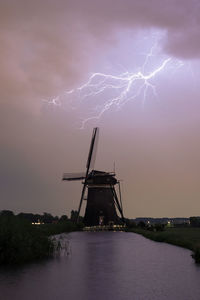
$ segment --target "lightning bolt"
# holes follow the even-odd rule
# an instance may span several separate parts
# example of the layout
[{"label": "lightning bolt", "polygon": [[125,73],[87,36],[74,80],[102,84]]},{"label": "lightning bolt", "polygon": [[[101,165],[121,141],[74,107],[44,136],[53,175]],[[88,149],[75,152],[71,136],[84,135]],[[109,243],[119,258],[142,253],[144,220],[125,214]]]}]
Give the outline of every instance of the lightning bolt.
[{"label": "lightning bolt", "polygon": [[87,83],[78,88],[78,90],[84,92],[83,98],[94,97],[103,92],[110,89],[118,91],[118,96],[108,99],[98,114],[98,115],[90,117],[84,120],[81,128],[84,128],[84,126],[89,120],[96,119],[100,119],[101,116],[114,105],[119,108],[123,105],[129,101],[134,99],[143,93],[143,103],[145,103],[148,89],[152,89],[154,95],[156,96],[156,87],[149,81],[165,68],[167,64],[171,61],[171,58],[168,58],[163,61],[161,65],[153,71],[148,74],[144,74],[140,71],[133,73],[126,72],[118,76],[114,76],[109,74],[99,73],[93,73],[89,79]]},{"label": "lightning bolt", "polygon": [[[82,120],[81,129],[84,128],[86,123],[94,119],[99,120],[106,111],[110,110],[114,105],[118,110],[129,101],[132,101],[139,97],[142,97],[142,103],[143,107],[147,98],[148,91],[151,90],[154,96],[157,97],[156,87],[153,81],[154,78],[173,63],[177,68],[181,67],[184,63],[181,61],[177,61],[174,63],[174,59],[168,57],[162,60],[158,66],[151,71],[147,72],[145,71],[150,60],[158,44],[154,44],[147,55],[141,68],[135,72],[131,72],[127,71],[119,75],[106,74],[100,72],[92,73],[87,82],[75,89],[65,92],[64,95],[55,97],[51,100],[45,100],[50,104],[58,105],[60,106],[64,97],[76,97],[76,101],[80,98],[80,104],[85,105],[87,101],[92,99],[93,103],[94,111],[91,116]],[[99,96],[107,100],[96,103]]]},{"label": "lightning bolt", "polygon": [[56,96],[56,97],[49,100],[45,99],[42,99],[42,101],[50,105],[61,106],[60,96]]}]

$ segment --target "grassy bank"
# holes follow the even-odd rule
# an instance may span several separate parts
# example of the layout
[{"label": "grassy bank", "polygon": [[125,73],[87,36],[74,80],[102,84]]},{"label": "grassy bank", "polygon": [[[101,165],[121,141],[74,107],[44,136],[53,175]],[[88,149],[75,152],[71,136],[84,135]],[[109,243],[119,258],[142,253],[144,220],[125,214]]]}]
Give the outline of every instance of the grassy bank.
[{"label": "grassy bank", "polygon": [[48,237],[51,235],[58,234],[64,232],[69,232],[74,231],[79,229],[70,221],[66,222],[61,222],[57,224],[45,224],[38,226],[32,224],[26,220],[17,216],[0,216],[0,264],[12,265],[16,264],[25,263],[31,261],[50,257],[54,254],[55,244],[53,240]]},{"label": "grassy bank", "polygon": [[83,225],[81,224],[76,225],[76,224],[70,221],[63,221],[65,222],[60,222],[56,224],[43,224],[39,226],[39,230],[47,236],[49,236],[59,234],[65,232],[70,232],[82,230]]},{"label": "grassy bank", "polygon": [[156,232],[138,228],[129,228],[128,231],[130,232],[134,232],[140,234],[141,234],[145,237],[155,241],[161,242],[165,242],[171,244],[183,247],[189,249],[193,251],[193,257],[197,263],[200,263],[200,228],[196,228],[188,227],[186,228],[167,228],[163,231],[158,231]]}]

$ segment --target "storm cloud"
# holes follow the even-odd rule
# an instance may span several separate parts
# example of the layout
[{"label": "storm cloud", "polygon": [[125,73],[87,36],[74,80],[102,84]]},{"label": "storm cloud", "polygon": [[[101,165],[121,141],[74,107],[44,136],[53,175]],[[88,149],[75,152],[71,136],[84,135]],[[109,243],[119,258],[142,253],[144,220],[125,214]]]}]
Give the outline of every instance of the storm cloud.
[{"label": "storm cloud", "polygon": [[0,58],[1,68],[0,72],[1,92],[1,101],[17,101],[26,105],[32,99],[35,103],[39,98],[55,95],[62,90],[69,88],[82,77],[90,64],[94,64],[95,60],[107,47],[112,46],[115,41],[117,32],[126,29],[136,30],[143,28],[156,28],[167,32],[163,41],[163,50],[179,58],[191,59],[200,57],[200,38],[199,34],[200,26],[200,5],[198,1],[176,0],[163,1],[157,0],[149,1],[145,0],[123,0],[94,1],[90,0],[82,1],[65,1],[61,0],[55,1],[50,0],[40,1],[27,1],[23,0],[13,1],[0,1]]},{"label": "storm cloud", "polygon": [[[95,69],[111,49],[119,47],[119,33],[130,31],[135,35],[143,31],[159,30],[163,35],[159,42],[163,53],[184,61],[198,61],[200,57],[200,4],[198,0],[104,0],[100,1],[92,0],[46,0],[42,1],[18,0],[0,0],[0,139],[2,147],[1,164],[1,209],[48,211],[61,214],[67,209],[75,208],[78,202],[72,202],[79,197],[79,189],[75,185],[64,187],[60,180],[62,171],[80,171],[84,169],[91,130],[92,126],[100,125],[92,123],[88,131],[79,131],[72,126],[74,114],[63,110],[55,110],[45,105],[43,100],[48,99],[80,85],[87,78],[88,72]],[[186,80],[183,75],[179,81],[171,80],[170,87],[162,80],[160,89],[163,93],[164,112],[159,112],[159,106],[153,105],[147,109],[148,113],[144,114],[131,103],[121,115],[117,114],[110,119],[107,115],[101,125],[104,133],[102,143],[108,147],[99,146],[99,163],[102,168],[113,165],[107,160],[109,148],[118,161],[124,162],[119,165],[119,172],[127,183],[125,195],[127,200],[126,207],[130,212],[130,216],[140,214],[163,215],[165,210],[168,215],[187,215],[189,204],[183,205],[183,209],[179,212],[181,198],[185,200],[192,194],[196,206],[199,193],[199,188],[196,180],[199,175],[199,170],[196,164],[198,158],[199,144],[196,140],[199,124],[198,114],[199,106],[198,100],[199,96],[198,91],[184,85]],[[131,200],[134,193],[139,202],[133,205]],[[188,171],[186,176],[181,166],[185,166]],[[187,132],[183,140],[179,140],[179,135],[183,136]],[[158,206],[158,213],[154,212],[154,206]],[[167,200],[171,206],[168,210]],[[137,178],[132,178],[133,172]],[[163,203],[158,201],[163,197]],[[177,203],[172,197],[177,197]],[[130,135],[133,139],[130,143]],[[146,190],[142,190],[145,184]],[[189,144],[190,148],[184,146]]]}]

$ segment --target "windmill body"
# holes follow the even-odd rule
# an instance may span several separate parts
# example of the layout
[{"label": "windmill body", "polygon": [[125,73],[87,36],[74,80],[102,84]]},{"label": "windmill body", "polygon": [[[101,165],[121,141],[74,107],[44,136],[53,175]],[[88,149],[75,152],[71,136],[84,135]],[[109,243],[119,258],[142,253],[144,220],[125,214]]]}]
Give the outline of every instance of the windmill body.
[{"label": "windmill body", "polygon": [[89,175],[87,180],[87,184],[88,192],[86,209],[84,218],[84,222],[86,226],[108,225],[112,222],[114,224],[119,224],[119,218],[116,212],[114,196],[113,189],[115,184],[117,184],[117,180],[115,179],[114,174],[109,173],[100,171],[93,170]]},{"label": "windmill body", "polygon": [[[87,226],[91,226],[116,224],[120,224],[123,219],[124,220],[121,199],[120,195],[120,202],[118,201],[118,197],[115,189],[115,185],[119,184],[116,178],[114,173],[112,173],[94,170],[92,168],[94,164],[98,138],[98,128],[94,128],[86,167],[86,173],[75,173],[77,174],[69,173],[65,173],[63,176],[63,180],[83,180],[83,186],[78,212],[78,218],[79,216],[83,200],[85,195],[86,189],[88,190],[86,201],[87,201],[84,219],[84,224]],[[121,216],[121,220],[117,215],[116,208],[117,208]]]}]

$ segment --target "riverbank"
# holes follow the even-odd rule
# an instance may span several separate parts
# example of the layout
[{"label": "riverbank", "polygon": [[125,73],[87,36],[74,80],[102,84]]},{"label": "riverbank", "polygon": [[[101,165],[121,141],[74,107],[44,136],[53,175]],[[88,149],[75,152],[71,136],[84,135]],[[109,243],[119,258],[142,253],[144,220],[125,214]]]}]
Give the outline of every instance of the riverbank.
[{"label": "riverbank", "polygon": [[60,244],[57,240],[51,238],[51,236],[65,232],[70,232],[80,230],[75,224],[70,221],[64,221],[57,224],[51,224],[33,225],[25,219],[12,215],[14,216],[0,216],[0,265],[12,265],[21,264],[41,259],[48,258],[53,256],[55,251],[58,251]]},{"label": "riverbank", "polygon": [[200,228],[195,228],[189,227],[185,228],[184,227],[180,228],[167,228],[163,231],[156,231],[156,232],[145,229],[137,228],[130,228],[126,231],[131,232],[132,232],[140,234],[147,238],[155,241],[168,243],[171,244],[189,249],[193,251],[192,257],[194,258],[196,263],[200,263]]}]

